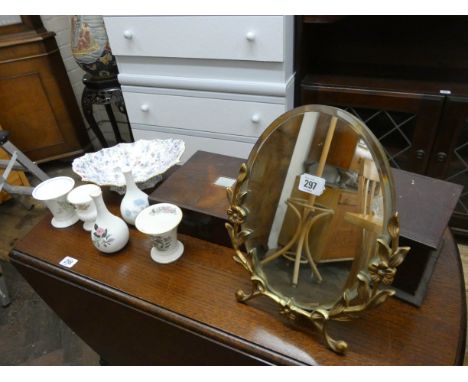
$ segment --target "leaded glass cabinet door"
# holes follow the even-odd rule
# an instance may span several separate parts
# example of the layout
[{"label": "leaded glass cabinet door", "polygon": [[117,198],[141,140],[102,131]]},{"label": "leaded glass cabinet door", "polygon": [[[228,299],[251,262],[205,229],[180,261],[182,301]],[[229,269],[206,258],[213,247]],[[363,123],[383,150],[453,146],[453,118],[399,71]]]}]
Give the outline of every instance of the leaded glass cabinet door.
[{"label": "leaded glass cabinet door", "polygon": [[445,180],[462,185],[464,188],[449,225],[458,233],[468,234],[468,97],[447,96],[438,131],[430,157],[430,161],[428,166],[427,175]]},{"label": "leaded glass cabinet door", "polygon": [[380,85],[376,83],[376,89],[352,87],[348,84],[342,87],[313,83],[309,85],[305,80],[302,85],[302,104],[322,104],[340,107],[360,118],[371,130],[382,144],[392,167],[423,174],[425,173],[429,162],[431,150],[435,137],[444,102],[444,96],[435,94],[414,93],[392,90],[387,81],[385,90],[378,90]]}]

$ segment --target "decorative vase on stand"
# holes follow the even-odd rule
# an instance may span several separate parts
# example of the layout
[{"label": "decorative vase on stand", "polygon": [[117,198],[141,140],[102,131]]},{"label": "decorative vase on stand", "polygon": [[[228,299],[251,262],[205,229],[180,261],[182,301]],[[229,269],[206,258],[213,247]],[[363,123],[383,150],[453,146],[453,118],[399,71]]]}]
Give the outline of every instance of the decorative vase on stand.
[{"label": "decorative vase on stand", "polygon": [[71,17],[71,43],[72,53],[78,65],[95,79],[102,79],[115,78],[118,73],[116,61],[111,51],[107,34],[102,16],[90,15],[76,15]]},{"label": "decorative vase on stand", "polygon": [[148,195],[139,189],[134,180],[131,169],[123,172],[126,182],[126,192],[124,197],[122,200],[120,207],[121,214],[124,220],[131,225],[135,225],[135,220],[139,213],[147,207],[149,206]]},{"label": "decorative vase on stand", "polygon": [[129,239],[129,229],[126,223],[120,218],[112,214],[107,208],[103,199],[102,193],[100,190],[90,194],[96,206],[97,214],[95,222],[91,232],[91,238],[94,245],[99,251],[106,253],[111,253],[116,252],[123,248],[127,243]]}]

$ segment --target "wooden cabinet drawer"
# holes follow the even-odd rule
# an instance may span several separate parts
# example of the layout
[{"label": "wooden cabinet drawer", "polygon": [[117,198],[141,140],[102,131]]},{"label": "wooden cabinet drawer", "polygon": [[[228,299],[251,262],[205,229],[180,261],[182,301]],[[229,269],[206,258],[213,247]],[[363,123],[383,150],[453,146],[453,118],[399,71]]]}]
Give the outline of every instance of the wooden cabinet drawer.
[{"label": "wooden cabinet drawer", "polygon": [[258,137],[270,123],[285,111],[286,107],[282,104],[278,104],[257,102],[237,101],[221,99],[154,94],[124,92],[124,96],[128,114],[131,123],[169,127],[245,136]]},{"label": "wooden cabinet drawer", "polygon": [[115,55],[161,57],[238,60],[283,62],[284,58],[283,40],[284,22],[283,16],[156,16],[117,17],[104,17],[104,19],[112,50]]},{"label": "wooden cabinet drawer", "polygon": [[242,158],[247,158],[255,143],[242,142],[225,140],[213,138],[195,136],[162,132],[158,131],[146,130],[140,129],[133,127],[132,132],[135,140],[142,139],[166,139],[170,138],[181,139],[185,142],[185,151],[181,159],[182,164],[183,163],[188,160],[196,151],[200,150]]}]

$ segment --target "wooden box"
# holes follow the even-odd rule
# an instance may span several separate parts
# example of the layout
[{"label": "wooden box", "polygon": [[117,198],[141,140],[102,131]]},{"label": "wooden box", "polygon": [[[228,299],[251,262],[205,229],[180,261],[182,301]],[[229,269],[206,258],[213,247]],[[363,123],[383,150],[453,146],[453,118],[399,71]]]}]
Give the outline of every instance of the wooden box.
[{"label": "wooden box", "polygon": [[[393,168],[396,190],[397,207],[400,217],[400,245],[412,248],[406,259],[399,268],[393,286],[397,292],[397,297],[418,306],[423,302],[428,282],[432,274],[433,268],[444,243],[442,237],[462,189],[459,185]],[[182,166],[168,177],[166,181],[149,196],[152,203],[169,202],[180,206],[185,214],[179,230],[183,233],[226,246],[231,246],[230,240],[224,225],[227,220],[226,212],[228,205],[225,187],[214,184],[221,177],[230,178],[233,182],[237,177],[240,166],[246,160],[217,154],[198,151]]]},{"label": "wooden box", "polygon": [[400,217],[400,246],[410,246],[411,250],[405,260],[399,267],[393,285],[397,292],[398,297],[417,306],[421,305],[425,296],[428,283],[432,274],[435,263],[444,244],[442,237],[462,191],[463,187],[460,185],[421,175],[400,170],[393,169],[397,199],[397,207]]},{"label": "wooden box", "polygon": [[151,203],[169,202],[178,205],[183,211],[184,216],[179,228],[179,232],[230,247],[231,243],[225,227],[227,216],[228,201],[225,186],[215,184],[219,178],[228,178],[232,182],[237,178],[241,164],[246,160],[233,157],[201,151],[197,151],[185,164],[171,174],[149,197]]}]

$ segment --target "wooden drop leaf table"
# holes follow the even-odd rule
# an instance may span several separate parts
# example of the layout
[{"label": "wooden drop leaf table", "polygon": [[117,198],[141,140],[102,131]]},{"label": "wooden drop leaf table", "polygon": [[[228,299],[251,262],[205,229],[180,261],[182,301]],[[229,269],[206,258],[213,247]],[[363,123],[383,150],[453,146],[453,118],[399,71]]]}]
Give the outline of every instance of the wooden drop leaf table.
[{"label": "wooden drop leaf table", "polygon": [[[49,214],[20,241],[10,255],[11,261],[42,298],[64,321],[67,325],[109,363],[116,365],[257,365],[268,364],[296,365],[450,365],[462,363],[465,345],[466,325],[466,304],[462,270],[457,248],[450,232],[445,231],[445,245],[435,267],[424,304],[418,308],[393,298],[378,308],[367,312],[361,319],[345,323],[330,323],[330,333],[334,338],[348,341],[349,349],[345,356],[337,355],[325,347],[318,335],[307,322],[290,320],[280,315],[276,304],[265,298],[256,298],[247,304],[237,303],[234,294],[240,288],[250,291],[249,275],[232,259],[233,249],[184,235],[178,235],[185,246],[185,254],[176,263],[161,265],[150,260],[150,239],[131,227],[129,244],[114,255],[103,255],[93,247],[89,235],[79,224],[61,230],[52,228]],[[105,201],[116,214],[120,197],[106,193]],[[71,269],[64,267],[58,263],[67,255],[79,260]]]}]

